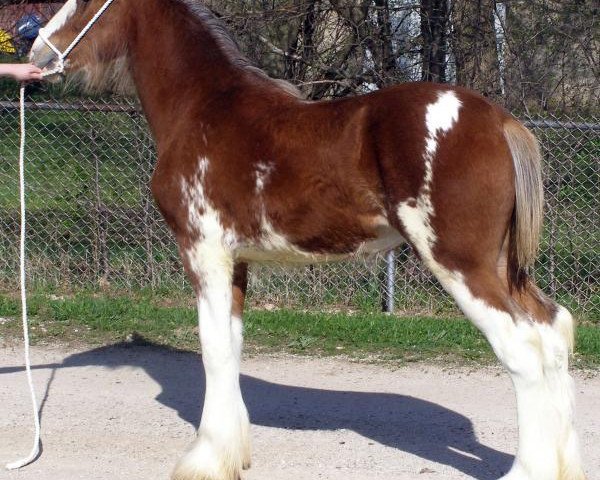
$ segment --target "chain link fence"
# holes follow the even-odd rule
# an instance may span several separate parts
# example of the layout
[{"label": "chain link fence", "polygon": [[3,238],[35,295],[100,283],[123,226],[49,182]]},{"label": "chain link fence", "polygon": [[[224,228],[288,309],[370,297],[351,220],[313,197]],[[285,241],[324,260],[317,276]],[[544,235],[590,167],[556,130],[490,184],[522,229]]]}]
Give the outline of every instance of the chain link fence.
[{"label": "chain link fence", "polygon": [[[62,102],[35,97],[28,104],[28,135],[26,171],[28,186],[28,268],[30,285],[36,289],[70,292],[85,290],[133,291],[143,288],[165,291],[180,291],[186,284],[174,241],[149,195],[149,180],[155,161],[153,146],[144,119],[135,103],[127,99]],[[524,119],[541,141],[545,155],[546,225],[541,254],[535,272],[539,284],[583,318],[600,322],[599,263],[600,124],[598,118],[525,118]],[[274,265],[253,267],[251,277],[251,300],[255,306],[327,310],[348,309],[379,311],[385,300],[385,284],[392,274],[396,311],[414,314],[447,314],[454,311],[453,303],[436,282],[420,265],[407,246],[396,251],[393,263],[387,265],[385,256],[351,262],[290,268]],[[18,283],[18,149],[19,139],[18,102],[11,98],[0,99],[0,285],[4,291],[16,291]]]}]

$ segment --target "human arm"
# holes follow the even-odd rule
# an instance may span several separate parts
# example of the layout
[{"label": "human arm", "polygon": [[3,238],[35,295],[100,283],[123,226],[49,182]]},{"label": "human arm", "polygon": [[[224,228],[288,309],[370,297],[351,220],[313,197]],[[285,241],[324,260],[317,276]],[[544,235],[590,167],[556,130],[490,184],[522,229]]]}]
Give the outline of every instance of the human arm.
[{"label": "human arm", "polygon": [[42,80],[42,72],[39,68],[32,64],[23,64],[19,63],[15,64],[0,64],[0,77],[7,76],[12,78],[17,81],[21,81]]}]

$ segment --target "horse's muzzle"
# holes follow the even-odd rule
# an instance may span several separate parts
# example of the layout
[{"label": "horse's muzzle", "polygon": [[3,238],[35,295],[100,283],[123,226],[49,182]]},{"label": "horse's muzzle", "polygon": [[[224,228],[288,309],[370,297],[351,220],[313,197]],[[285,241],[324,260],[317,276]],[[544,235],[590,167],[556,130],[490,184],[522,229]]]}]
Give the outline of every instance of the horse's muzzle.
[{"label": "horse's muzzle", "polygon": [[[44,71],[50,71],[56,68],[58,64],[58,57],[53,51],[46,46],[36,47],[34,46],[28,55],[29,61]],[[52,82],[59,81],[63,75],[56,73],[45,77],[45,80]]]}]

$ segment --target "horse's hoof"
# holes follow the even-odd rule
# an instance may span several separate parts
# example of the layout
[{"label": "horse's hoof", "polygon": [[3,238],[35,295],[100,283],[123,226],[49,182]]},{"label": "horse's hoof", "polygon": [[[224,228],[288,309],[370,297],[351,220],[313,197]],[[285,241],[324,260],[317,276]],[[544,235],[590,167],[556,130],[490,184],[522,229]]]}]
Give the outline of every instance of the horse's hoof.
[{"label": "horse's hoof", "polygon": [[232,469],[229,470],[225,469],[203,468],[200,466],[193,466],[189,464],[180,464],[175,469],[171,476],[171,480],[241,480],[240,473]]}]

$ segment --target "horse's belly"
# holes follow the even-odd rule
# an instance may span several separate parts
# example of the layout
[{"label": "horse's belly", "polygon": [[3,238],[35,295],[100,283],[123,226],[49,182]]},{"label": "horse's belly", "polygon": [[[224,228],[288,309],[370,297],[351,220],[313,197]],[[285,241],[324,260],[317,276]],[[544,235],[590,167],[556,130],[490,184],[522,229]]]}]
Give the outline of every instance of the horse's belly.
[{"label": "horse's belly", "polygon": [[312,252],[301,249],[280,236],[257,245],[242,245],[236,251],[237,260],[252,262],[275,262],[300,264],[321,263],[339,261],[360,256],[370,256],[393,249],[406,242],[398,231],[388,226],[378,228],[376,238],[360,243],[353,251],[344,253],[334,252]]}]

